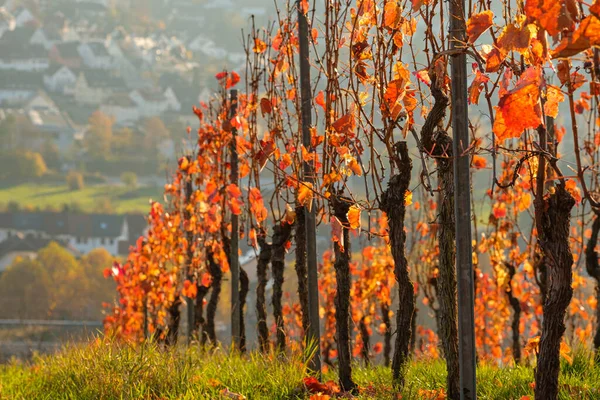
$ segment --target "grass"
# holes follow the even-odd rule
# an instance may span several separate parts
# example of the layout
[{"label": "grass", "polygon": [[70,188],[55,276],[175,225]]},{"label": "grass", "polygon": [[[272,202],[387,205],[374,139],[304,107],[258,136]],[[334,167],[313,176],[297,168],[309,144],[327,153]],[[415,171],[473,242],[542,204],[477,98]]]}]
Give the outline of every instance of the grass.
[{"label": "grass", "polygon": [[48,184],[21,184],[12,186],[6,185],[0,187],[0,205],[5,206],[12,202],[17,202],[22,208],[43,209],[62,209],[64,205],[76,205],[86,212],[93,212],[108,202],[115,213],[123,213],[136,212],[147,213],[149,209],[149,199],[162,200],[162,188],[150,187],[144,187],[133,189],[120,186],[103,185],[87,186],[83,189],[78,191],[70,191],[66,185]]},{"label": "grass", "polygon": [[[98,340],[91,344],[71,346],[53,356],[36,356],[30,364],[15,361],[0,367],[0,399],[215,399],[240,398],[232,394],[242,394],[248,399],[309,399],[310,395],[304,387],[305,368],[299,356],[281,358],[273,355],[263,356],[254,353],[242,356],[219,349],[207,352],[195,347],[187,349],[180,348],[166,351],[153,344],[135,346],[111,343],[107,340]],[[533,396],[533,370],[527,367],[501,368],[483,364],[478,370],[478,399],[520,399],[524,396]],[[563,361],[559,399],[600,399],[600,367],[594,365],[589,354],[578,350],[571,365]],[[405,389],[401,399],[438,399],[445,382],[445,367],[442,361],[417,361],[408,367]],[[391,370],[382,366],[367,368],[355,365],[354,378],[362,390],[356,399],[390,399],[399,398],[391,383]],[[325,379],[336,379],[334,371],[325,373]]]}]

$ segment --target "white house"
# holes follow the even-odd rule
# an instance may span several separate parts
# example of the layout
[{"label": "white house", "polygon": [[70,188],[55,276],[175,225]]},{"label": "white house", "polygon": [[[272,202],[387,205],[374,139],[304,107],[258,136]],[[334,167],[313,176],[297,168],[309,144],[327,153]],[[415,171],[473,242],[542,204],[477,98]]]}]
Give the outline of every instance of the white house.
[{"label": "white house", "polygon": [[34,89],[24,88],[0,88],[0,106],[4,106],[23,102],[35,95],[36,91]]},{"label": "white house", "polygon": [[47,90],[51,92],[69,95],[74,95],[77,79],[77,75],[70,69],[67,66],[57,65],[47,71],[44,75],[44,84]]},{"label": "white house", "polygon": [[[0,242],[0,273],[4,272],[17,258],[33,260],[37,258],[37,252],[46,247],[53,242],[52,240],[31,236],[25,236],[21,234],[17,234]],[[66,243],[59,241],[53,241],[63,247],[67,248],[68,251],[75,256],[81,255],[76,250],[68,248]]]},{"label": "white house", "polygon": [[85,65],[91,68],[98,69],[112,69],[114,66],[114,61],[112,56],[107,49],[104,43],[100,41],[96,41],[92,42],[88,42],[80,44],[78,51]]},{"label": "white house", "polygon": [[30,40],[30,44],[36,45],[35,44],[43,46],[47,51],[51,50],[55,45],[64,41],[62,33],[56,30],[47,29],[43,28],[37,28]]},{"label": "white house", "polygon": [[101,104],[115,93],[126,88],[125,82],[120,78],[114,76],[105,70],[85,70],[80,73],[75,83],[74,90],[75,99],[78,103],[94,105]]},{"label": "white house", "polygon": [[188,43],[188,48],[195,52],[199,52],[208,57],[219,59],[227,58],[228,54],[227,50],[224,49],[217,46],[215,42],[211,39],[203,35],[200,35]]},{"label": "white house", "polygon": [[49,113],[59,113],[59,108],[49,96],[42,90],[39,90],[36,92],[25,101],[22,108],[26,111],[37,111]]},{"label": "white house", "polygon": [[104,248],[111,254],[115,256],[125,254],[129,244],[134,244],[138,237],[147,230],[145,217],[138,215],[73,214],[67,213],[39,212],[37,213],[18,212],[14,213],[0,213],[0,244],[16,236],[33,238],[41,240],[57,240],[80,253],[85,254],[97,248]]},{"label": "white house", "polygon": [[181,107],[172,90],[168,89],[164,92],[156,91],[145,89],[138,90],[135,90],[130,93],[130,99],[138,106],[140,117],[147,117],[156,116],[170,110],[175,111],[180,111]]},{"label": "white house", "polygon": [[0,70],[9,70],[33,72],[46,71],[49,67],[49,60],[48,53],[43,46],[35,45],[25,45],[21,46],[15,45],[5,45],[0,46]]},{"label": "white house", "polygon": [[120,125],[127,126],[131,125],[140,119],[140,114],[137,106],[126,93],[112,95],[105,103],[101,105],[99,109],[101,112],[114,118],[116,123]]},{"label": "white house", "polygon": [[25,7],[19,7],[13,11],[13,14],[15,18],[15,22],[17,27],[22,27],[30,24],[36,21],[36,19],[29,9]]}]

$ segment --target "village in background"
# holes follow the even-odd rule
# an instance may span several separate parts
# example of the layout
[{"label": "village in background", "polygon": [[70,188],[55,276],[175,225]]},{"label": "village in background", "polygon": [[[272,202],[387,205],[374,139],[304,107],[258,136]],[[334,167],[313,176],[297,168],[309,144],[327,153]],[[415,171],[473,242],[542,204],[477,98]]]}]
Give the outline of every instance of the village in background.
[{"label": "village in background", "polygon": [[[271,0],[0,0],[0,362],[15,356],[28,358],[35,351],[50,351],[69,341],[102,332],[103,307],[116,301],[114,281],[105,278],[105,270],[115,259],[124,258],[145,230],[149,199],[159,200],[176,159],[193,143],[186,128],[197,122],[191,106],[208,100],[217,87],[214,74],[223,69],[240,70],[246,65],[240,35],[251,15],[266,19]],[[242,265],[255,262],[254,252],[243,247]],[[222,301],[221,321],[228,321],[227,301]],[[227,328],[220,322],[221,333]]]}]

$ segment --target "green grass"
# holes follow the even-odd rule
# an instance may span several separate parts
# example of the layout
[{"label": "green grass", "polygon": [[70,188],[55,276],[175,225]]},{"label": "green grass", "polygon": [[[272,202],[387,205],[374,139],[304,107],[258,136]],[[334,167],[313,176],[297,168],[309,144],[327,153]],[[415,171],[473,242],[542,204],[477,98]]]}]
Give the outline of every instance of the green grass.
[{"label": "green grass", "polygon": [[66,185],[38,184],[23,184],[19,185],[8,185],[0,186],[0,206],[5,206],[12,202],[18,203],[21,208],[42,209],[51,209],[60,210],[65,205],[76,205],[86,212],[95,212],[108,201],[114,213],[138,212],[147,213],[149,209],[149,199],[162,201],[162,188],[150,187],[144,187],[133,189],[120,186],[101,185],[87,186],[79,191],[70,191]]},{"label": "green grass", "polygon": [[[72,346],[53,356],[36,356],[31,363],[14,362],[0,367],[0,399],[217,399],[236,398],[226,395],[227,391],[244,395],[248,399],[307,399],[311,396],[304,388],[303,382],[306,372],[300,356],[286,357],[230,354],[222,349],[206,352],[196,347],[166,351],[153,344],[140,346],[118,345],[105,340],[99,340],[89,345]],[[482,365],[478,371],[478,399],[520,399],[524,396],[532,396],[533,369],[526,367],[504,368]],[[559,399],[600,399],[600,367],[594,365],[588,352],[580,351],[575,353],[573,365],[563,361]],[[438,399],[435,393],[445,386],[445,367],[442,361],[422,361],[411,364],[407,372],[406,386],[401,399]],[[362,390],[356,399],[398,399],[398,394],[391,384],[391,371],[383,366],[366,368],[355,365],[354,378]],[[336,379],[334,371],[328,371],[324,379]]]}]

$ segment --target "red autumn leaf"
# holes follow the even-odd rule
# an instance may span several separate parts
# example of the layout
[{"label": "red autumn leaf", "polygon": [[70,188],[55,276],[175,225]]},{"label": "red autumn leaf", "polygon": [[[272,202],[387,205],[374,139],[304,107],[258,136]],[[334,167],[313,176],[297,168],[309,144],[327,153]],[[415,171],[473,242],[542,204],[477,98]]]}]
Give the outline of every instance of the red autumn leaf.
[{"label": "red autumn leaf", "polygon": [[193,108],[192,107],[194,113],[198,118],[201,122],[203,119],[203,114],[202,110],[198,108],[194,105]]},{"label": "red autumn leaf", "polygon": [[373,347],[373,352],[376,354],[380,354],[382,352],[383,348],[383,346],[381,342],[377,342]]},{"label": "red autumn leaf", "polygon": [[424,83],[428,86],[431,86],[431,80],[428,73],[428,69],[426,68],[415,72],[414,73],[418,80]]},{"label": "red autumn leaf", "polygon": [[261,170],[265,167],[269,157],[275,152],[276,146],[275,142],[271,139],[261,140],[260,143],[261,149],[256,153],[255,158],[257,161]]},{"label": "red autumn leaf", "polygon": [[487,10],[480,13],[472,15],[467,22],[467,30],[468,42],[473,43],[487,30],[493,25],[493,19],[494,15],[491,10]]},{"label": "red autumn leaf", "polygon": [[330,396],[340,393],[340,389],[335,382],[331,381],[324,383],[319,382],[315,377],[304,377],[303,382],[305,387],[308,392],[316,394],[324,394]]},{"label": "red autumn leaf", "polygon": [[499,219],[507,216],[507,211],[506,204],[502,202],[503,203],[498,203],[494,204],[492,212],[494,217],[497,219]]},{"label": "red autumn leaf", "polygon": [[270,114],[272,111],[272,103],[269,99],[265,98],[261,98],[260,102],[261,112],[264,118],[265,113],[266,114]]},{"label": "red autumn leaf", "polygon": [[226,72],[221,72],[215,75],[215,76],[218,81],[219,79],[220,84],[224,86],[226,88],[224,89],[229,89],[235,86],[240,80],[240,76],[235,72],[228,73]]},{"label": "red autumn leaf", "polygon": [[478,104],[481,91],[484,84],[489,81],[489,77],[483,73],[477,68],[477,64],[475,64],[473,69],[476,75],[469,89],[469,104]]},{"label": "red autumn leaf", "polygon": [[227,80],[225,87],[227,89],[229,89],[235,86],[240,80],[240,76],[235,72],[231,72],[228,77]]}]

